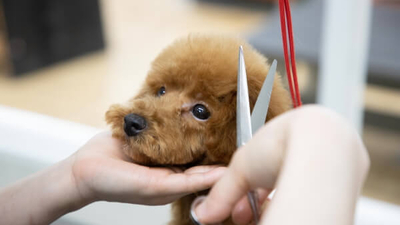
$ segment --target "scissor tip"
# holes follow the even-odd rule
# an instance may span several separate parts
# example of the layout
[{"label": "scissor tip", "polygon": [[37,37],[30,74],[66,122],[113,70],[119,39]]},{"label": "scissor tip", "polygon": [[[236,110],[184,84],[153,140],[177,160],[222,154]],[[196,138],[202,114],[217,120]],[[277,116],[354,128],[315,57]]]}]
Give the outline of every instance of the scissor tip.
[{"label": "scissor tip", "polygon": [[[243,52],[243,48],[241,44],[239,47],[239,62],[240,62],[244,61],[243,54],[244,56]],[[239,63],[239,66],[242,66],[240,64],[242,63]]]}]

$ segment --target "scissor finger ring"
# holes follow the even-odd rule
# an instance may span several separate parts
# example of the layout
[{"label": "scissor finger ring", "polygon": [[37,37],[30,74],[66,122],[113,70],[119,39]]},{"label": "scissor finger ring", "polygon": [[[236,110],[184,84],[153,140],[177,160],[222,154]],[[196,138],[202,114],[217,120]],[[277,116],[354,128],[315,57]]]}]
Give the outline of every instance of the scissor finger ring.
[{"label": "scissor finger ring", "polygon": [[[201,196],[197,197],[192,203],[191,206],[190,217],[192,221],[195,225],[203,225],[203,224],[199,222],[198,218],[195,212],[195,208],[202,202],[205,200],[206,196]],[[218,225],[222,225],[220,224],[215,224]]]}]

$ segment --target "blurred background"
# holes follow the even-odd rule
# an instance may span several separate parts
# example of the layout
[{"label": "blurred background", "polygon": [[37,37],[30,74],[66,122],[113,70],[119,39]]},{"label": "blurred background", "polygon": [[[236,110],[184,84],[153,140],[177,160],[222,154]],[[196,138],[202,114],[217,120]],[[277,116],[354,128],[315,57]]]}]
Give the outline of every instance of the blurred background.
[{"label": "blurred background", "polygon": [[[0,5],[0,105],[15,108],[101,129],[105,129],[104,114],[111,104],[124,102],[136,93],[145,77],[151,62],[160,51],[175,39],[191,33],[219,33],[243,37],[262,53],[270,58],[276,58],[280,63],[280,74],[285,75],[279,19],[277,5],[273,1],[259,0],[146,0],[142,1],[134,0],[68,0],[1,0]],[[400,2],[392,0],[388,1],[373,1],[366,63],[367,71],[366,85],[362,90],[363,98],[362,135],[370,154],[372,163],[371,170],[362,193],[365,196],[400,205]],[[318,100],[322,42],[324,27],[324,0],[298,0],[292,3],[292,9],[299,81],[304,103],[314,103]],[[337,93],[344,92],[339,86]],[[343,53],[338,58],[347,56]]]}]

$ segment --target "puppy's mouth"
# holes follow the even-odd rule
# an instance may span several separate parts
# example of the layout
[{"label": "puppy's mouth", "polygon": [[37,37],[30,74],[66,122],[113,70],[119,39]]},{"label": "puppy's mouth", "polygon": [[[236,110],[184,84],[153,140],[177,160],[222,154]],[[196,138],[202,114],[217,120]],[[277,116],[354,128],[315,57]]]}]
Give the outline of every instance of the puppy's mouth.
[{"label": "puppy's mouth", "polygon": [[154,167],[176,167],[181,169],[184,170],[188,169],[195,166],[202,165],[205,160],[206,155],[205,153],[200,156],[187,163],[181,164],[155,164]]},{"label": "puppy's mouth", "polygon": [[[127,141],[124,147],[124,151],[128,157],[133,161],[131,162],[141,165],[151,167],[176,167],[184,170],[194,166],[200,165],[204,165],[204,164],[206,157],[206,152],[203,153],[193,158],[192,160],[184,162],[162,162],[160,159],[154,158],[154,156],[149,155],[142,151],[140,149],[141,146],[133,146],[131,142],[130,144],[128,140]],[[169,158],[171,157],[166,157]]]}]

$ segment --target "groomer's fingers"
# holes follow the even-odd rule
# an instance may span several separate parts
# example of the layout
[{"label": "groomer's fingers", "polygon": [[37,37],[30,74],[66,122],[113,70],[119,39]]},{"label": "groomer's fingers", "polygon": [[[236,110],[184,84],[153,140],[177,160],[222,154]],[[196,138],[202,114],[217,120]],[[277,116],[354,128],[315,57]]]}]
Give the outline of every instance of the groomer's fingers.
[{"label": "groomer's fingers", "polygon": [[208,166],[204,167],[198,167],[188,170],[183,173],[170,174],[167,178],[162,180],[156,187],[157,187],[163,190],[157,190],[157,192],[172,194],[182,194],[182,195],[191,193],[196,192],[207,189],[214,185],[223,175],[226,170],[226,167]]},{"label": "groomer's fingers", "polygon": [[219,168],[222,166],[214,165],[206,165],[202,166],[195,166],[188,169],[183,172],[188,175],[191,174],[205,173],[213,170],[217,168]]},{"label": "groomer's fingers", "polygon": [[[245,225],[249,224],[252,220],[253,219],[251,207],[248,200],[247,195],[244,195],[235,206],[231,214],[232,219],[235,224],[240,225]],[[272,189],[264,190],[266,189],[259,189],[257,190],[257,194],[259,205],[259,206],[263,206],[263,205],[266,201],[269,195],[272,191]],[[264,207],[260,207],[261,210]]]},{"label": "groomer's fingers", "polygon": [[199,205],[195,210],[195,212],[200,221],[205,224],[221,222],[222,221],[229,216],[232,209],[236,203],[246,192],[249,188],[248,183],[241,173],[243,172],[239,171],[235,172],[235,169],[230,168],[223,177],[212,189],[212,190],[204,202]]},{"label": "groomer's fingers", "polygon": [[229,216],[233,208],[245,193],[251,189],[259,187],[262,188],[273,188],[282,162],[285,146],[287,125],[291,119],[293,113],[289,112],[271,121],[265,126],[244,146],[237,151],[233,157],[232,162],[224,176],[215,184],[205,201],[198,206],[195,212],[201,222],[206,223],[216,223],[224,220]]}]

